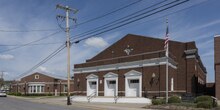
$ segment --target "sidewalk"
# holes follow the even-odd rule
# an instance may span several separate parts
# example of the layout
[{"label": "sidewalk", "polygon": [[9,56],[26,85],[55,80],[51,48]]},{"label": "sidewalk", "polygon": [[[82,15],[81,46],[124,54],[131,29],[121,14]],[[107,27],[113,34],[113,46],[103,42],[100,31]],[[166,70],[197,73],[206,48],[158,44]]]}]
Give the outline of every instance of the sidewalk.
[{"label": "sidewalk", "polygon": [[[71,107],[76,107],[89,109],[98,110],[147,110],[144,107],[147,105],[145,104],[122,104],[106,103],[86,103],[76,102],[72,102],[72,105],[71,105],[67,107],[73,108]],[[41,97],[31,98],[25,97],[11,96],[7,96],[9,97],[21,99],[33,102],[46,104],[57,105],[63,106],[67,106],[66,103],[67,103],[66,101],[66,97],[49,97],[51,98],[45,97]]]}]

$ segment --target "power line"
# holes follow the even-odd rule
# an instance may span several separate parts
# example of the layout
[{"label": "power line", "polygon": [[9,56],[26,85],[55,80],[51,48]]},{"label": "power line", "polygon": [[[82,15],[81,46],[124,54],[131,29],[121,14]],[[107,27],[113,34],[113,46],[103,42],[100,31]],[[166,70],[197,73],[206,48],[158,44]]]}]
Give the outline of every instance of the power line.
[{"label": "power line", "polygon": [[[87,39],[96,35],[97,35],[113,30],[123,26],[139,20],[153,15],[158,13],[169,9],[184,3],[189,1],[190,0],[186,0],[181,2],[180,2],[171,6],[164,8],[155,12],[144,16],[140,18],[138,18],[129,22],[125,23],[115,27],[111,28],[107,30],[105,30],[101,32],[97,33],[87,37],[85,37],[79,40],[73,41],[74,43]],[[45,63],[52,58],[61,51],[65,48],[65,45],[61,45],[59,48],[47,57],[36,65],[26,72],[21,75],[23,75],[28,73],[39,67],[41,65]],[[72,40],[74,40],[73,38]]]},{"label": "power line", "polygon": [[66,47],[64,43],[63,45],[59,46],[58,48],[45,58],[41,61],[35,65],[30,69],[18,76],[17,78],[19,78],[27,74],[36,69],[40,66],[45,63],[56,55],[60,52]]},{"label": "power line", "polygon": [[[114,23],[119,21],[122,20],[124,21],[121,22],[125,22],[128,19],[132,19],[133,18],[129,16],[133,16],[133,15],[145,10],[149,9],[156,6],[161,4],[165,2],[166,1],[168,0],[163,0],[165,1],[162,1],[158,3],[154,4],[150,6],[140,10],[126,16],[113,21],[103,25],[95,28],[96,29],[92,29],[88,31],[81,33],[77,35],[75,35],[74,39],[75,39],[88,35],[93,33],[97,31],[104,30],[102,29],[106,28],[111,27],[107,25],[109,25],[114,26],[110,24]],[[122,19],[127,19],[125,20]],[[141,15],[140,13],[139,15]],[[76,37],[77,36],[79,37]]]},{"label": "power line", "polygon": [[[195,7],[200,5],[208,1],[208,0],[201,2],[197,4],[192,5],[186,8],[181,9],[170,13],[166,14],[165,15],[154,18],[148,20],[134,25],[132,25],[132,27],[136,26],[140,26],[138,25],[141,24],[152,21],[162,18],[166,17],[170,15],[174,15],[173,14],[181,12]],[[123,28],[123,29],[127,29],[128,27],[127,28]]]},{"label": "power line", "polygon": [[83,25],[89,22],[96,21],[94,20],[100,19],[104,17],[112,14],[119,11],[129,7],[138,3],[144,0],[138,0],[136,1],[124,6],[117,9],[109,12],[102,15],[88,20],[80,23],[76,25],[78,26]]},{"label": "power line", "polygon": [[158,13],[169,9],[184,3],[189,1],[190,0],[186,0],[181,2],[180,2],[176,4],[170,6],[160,10],[152,13],[139,18],[133,20],[125,23],[118,26],[116,26],[107,30],[105,30],[101,32],[91,35],[87,37],[85,37],[79,40],[74,41],[74,42],[78,42],[77,43],[81,41],[89,38],[94,36],[99,35],[106,32],[116,29],[129,24],[137,21],[142,19],[153,15]]},{"label": "power line", "polygon": [[[146,12],[141,13],[133,17],[128,17],[131,16],[132,16],[140,12],[151,8],[161,4],[165,2],[166,1],[168,0],[163,0],[165,1],[162,1],[156,4],[154,4],[150,6],[145,8],[133,13],[126,16],[118,19],[109,23],[103,25],[91,30],[85,32],[77,35],[75,36],[79,36],[74,38],[78,38],[88,35],[93,34],[95,32],[100,31],[104,29],[110,28],[110,27],[115,25],[111,25],[114,23],[116,25],[120,24],[124,22],[127,22],[132,19],[136,17],[142,16],[142,14],[144,14],[152,12],[155,10],[171,4],[176,2],[177,0],[173,2],[168,3],[164,5],[157,7]],[[122,21],[119,20],[124,20]]]},{"label": "power line", "polygon": [[[26,46],[33,46],[46,45],[54,45],[64,43],[62,42],[50,42],[46,43],[42,43],[30,44]],[[0,46],[23,46],[25,44],[13,44],[9,45],[5,44],[0,44]]]},{"label": "power line", "polygon": [[19,46],[12,48],[1,51],[0,52],[0,53],[4,53],[10,51],[24,47],[36,42],[38,42],[42,40],[46,39],[50,37],[52,37],[56,34],[61,32],[63,31],[58,31],[56,32],[41,38],[37,40],[35,40],[25,44],[22,44]]},{"label": "power line", "polygon": [[20,33],[25,32],[34,32],[47,31],[56,31],[60,29],[58,28],[56,29],[40,29],[26,30],[10,30],[4,29],[0,29],[0,32],[11,32],[9,33],[14,32],[18,33],[16,32],[22,32]]}]

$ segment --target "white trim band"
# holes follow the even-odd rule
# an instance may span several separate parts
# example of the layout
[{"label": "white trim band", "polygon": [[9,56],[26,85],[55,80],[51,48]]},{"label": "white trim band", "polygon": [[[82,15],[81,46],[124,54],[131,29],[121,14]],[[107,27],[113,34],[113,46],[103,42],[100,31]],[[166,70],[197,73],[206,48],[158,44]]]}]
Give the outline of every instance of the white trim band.
[{"label": "white trim band", "polygon": [[[74,74],[85,73],[93,72],[106,71],[112,70],[125,69],[133,68],[144,67],[152,66],[165,65],[166,63],[166,57],[162,57],[160,58],[156,58],[143,60],[128,62],[113,64],[97,66],[81,68],[75,68],[74,70]],[[177,63],[173,60],[170,58],[169,59],[169,66],[175,69],[177,69]]]}]

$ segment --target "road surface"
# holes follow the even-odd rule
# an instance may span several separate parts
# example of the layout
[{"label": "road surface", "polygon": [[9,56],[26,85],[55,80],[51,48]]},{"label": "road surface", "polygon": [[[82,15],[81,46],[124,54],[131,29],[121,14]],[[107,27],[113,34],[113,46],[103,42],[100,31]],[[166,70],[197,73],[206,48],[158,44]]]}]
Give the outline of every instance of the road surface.
[{"label": "road surface", "polygon": [[53,105],[38,103],[27,101],[20,99],[13,98],[9,97],[0,97],[0,110],[89,110],[84,108],[72,107],[74,106],[69,107]]}]

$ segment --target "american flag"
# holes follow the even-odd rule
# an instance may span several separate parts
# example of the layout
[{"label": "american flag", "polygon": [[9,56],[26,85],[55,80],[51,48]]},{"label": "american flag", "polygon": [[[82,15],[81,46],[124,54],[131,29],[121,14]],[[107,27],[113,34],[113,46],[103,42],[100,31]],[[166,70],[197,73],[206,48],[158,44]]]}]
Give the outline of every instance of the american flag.
[{"label": "american flag", "polygon": [[[166,32],[164,46],[165,51],[166,49],[166,55],[168,58],[168,51],[169,37],[169,31],[168,26],[167,24]],[[167,23],[168,25],[168,22]]]}]

